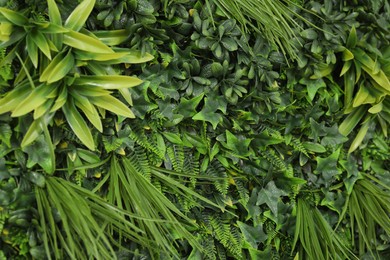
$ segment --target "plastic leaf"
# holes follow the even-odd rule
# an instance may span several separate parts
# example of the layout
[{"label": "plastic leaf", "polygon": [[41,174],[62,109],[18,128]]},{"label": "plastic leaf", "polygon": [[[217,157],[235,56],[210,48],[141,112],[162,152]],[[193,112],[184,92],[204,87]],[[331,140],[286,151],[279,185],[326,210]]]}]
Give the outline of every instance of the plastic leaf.
[{"label": "plastic leaf", "polygon": [[66,119],[69,125],[76,135],[84,145],[85,145],[91,150],[95,150],[95,144],[90,130],[86,123],[80,114],[77,110],[71,98],[62,108],[63,111]]},{"label": "plastic leaf", "polygon": [[63,43],[71,47],[85,51],[95,53],[113,53],[114,51],[109,47],[99,40],[90,36],[78,32],[72,31],[70,31],[64,34]]},{"label": "plastic leaf", "polygon": [[18,12],[16,12],[12,10],[6,8],[0,7],[0,14],[3,16],[12,23],[18,26],[24,26],[27,22],[28,24],[28,19],[24,16]]},{"label": "plastic leaf", "polygon": [[91,13],[96,1],[94,0],[84,0],[75,8],[64,23],[65,27],[69,28],[75,31],[79,31],[84,25],[90,14]]},{"label": "plastic leaf", "polygon": [[39,80],[42,82],[46,82],[51,83],[58,81],[65,77],[74,66],[74,59],[73,55],[70,50],[64,57],[63,54],[58,54],[50,63],[42,73]]},{"label": "plastic leaf", "polygon": [[80,85],[93,86],[100,87],[104,89],[113,89],[128,88],[136,86],[142,83],[142,80],[139,79],[135,77],[119,75],[99,75],[95,76],[80,76],[82,77],[76,79],[74,84],[76,85]]},{"label": "plastic leaf", "polygon": [[105,96],[97,97],[91,97],[89,98],[90,102],[94,104],[95,105],[110,111],[118,115],[121,115],[130,118],[135,118],[135,117],[132,111],[123,103],[117,99],[109,95]]}]

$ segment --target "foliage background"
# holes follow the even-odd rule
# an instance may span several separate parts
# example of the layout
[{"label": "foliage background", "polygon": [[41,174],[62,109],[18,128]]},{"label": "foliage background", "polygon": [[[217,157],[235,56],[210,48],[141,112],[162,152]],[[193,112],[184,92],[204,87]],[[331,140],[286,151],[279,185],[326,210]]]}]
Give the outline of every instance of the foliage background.
[{"label": "foliage background", "polygon": [[[78,1],[1,1],[1,14],[0,129],[0,256],[5,259],[83,258],[109,258],[138,259],[161,258],[208,259],[385,259],[389,258],[390,224],[389,214],[390,164],[388,125],[390,121],[390,49],[389,45],[390,7],[387,1],[275,1],[263,1],[257,6],[251,1],[241,1],[236,6],[229,1],[195,1],[119,0],[79,1],[84,9],[87,5],[92,12],[80,20],[69,18],[78,5]],[[65,90],[31,96],[31,83]],[[99,47],[85,49],[71,40],[83,35]],[[52,82],[45,72],[61,66],[60,77]],[[16,96],[30,107],[10,105],[10,100]],[[268,25],[281,18],[287,31]],[[16,15],[6,10],[12,10],[28,18],[28,22]],[[42,23],[55,23],[50,32]],[[266,12],[268,16],[253,12],[256,8]],[[36,30],[45,35],[46,47]],[[135,83],[135,75],[144,81]],[[24,94],[14,91],[21,88]]]}]

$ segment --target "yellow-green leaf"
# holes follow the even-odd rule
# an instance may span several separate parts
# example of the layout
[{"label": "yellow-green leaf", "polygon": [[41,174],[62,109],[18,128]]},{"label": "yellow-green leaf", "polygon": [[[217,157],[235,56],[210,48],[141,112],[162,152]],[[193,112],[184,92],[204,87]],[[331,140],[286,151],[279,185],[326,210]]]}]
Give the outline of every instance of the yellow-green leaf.
[{"label": "yellow-green leaf", "polygon": [[126,56],[126,53],[96,53],[84,51],[76,50],[75,53],[77,59],[80,60],[88,60],[105,61],[116,60]]},{"label": "yellow-green leaf", "polygon": [[109,95],[108,96],[96,97],[90,97],[89,100],[95,105],[110,111],[118,115],[124,116],[129,118],[133,118],[135,117],[132,111],[123,103],[117,99]]},{"label": "yellow-green leaf", "polygon": [[64,26],[73,30],[78,31],[83,27],[91,12],[95,4],[95,0],[84,0],[77,6],[69,16],[65,22]]},{"label": "yellow-green leaf", "polygon": [[68,73],[74,66],[74,59],[73,55],[70,50],[65,56],[63,56],[63,53],[58,54],[50,63],[42,73],[39,80],[42,82],[46,82],[51,83],[58,81],[65,77]]},{"label": "yellow-green leaf", "polygon": [[40,50],[45,54],[45,56],[51,59],[51,57],[50,48],[47,40],[45,36],[39,31],[38,31],[35,30],[30,33],[31,37]]},{"label": "yellow-green leaf", "polygon": [[35,120],[39,118],[48,112],[51,108],[54,102],[54,99],[52,98],[47,100],[46,101],[46,102],[40,106],[37,107],[34,111],[33,117],[34,119]]},{"label": "yellow-green leaf", "polygon": [[359,130],[359,131],[352,143],[348,151],[349,154],[356,150],[359,147],[367,133],[371,121],[369,120],[365,120],[365,121]]},{"label": "yellow-green leaf", "polygon": [[31,89],[27,84],[13,90],[7,94],[4,98],[0,99],[0,114],[1,114],[12,111],[30,94]]},{"label": "yellow-green leaf", "polygon": [[119,53],[125,54],[123,57],[105,62],[101,62],[101,63],[114,64],[128,63],[129,64],[137,64],[146,62],[154,59],[155,58],[151,54],[147,53],[142,54],[141,52],[132,50],[122,49],[113,49]]},{"label": "yellow-green leaf", "polygon": [[57,110],[63,106],[66,102],[67,100],[68,92],[66,87],[62,87],[61,91],[56,100],[50,111],[51,112],[53,112]]},{"label": "yellow-green leaf", "polygon": [[378,73],[374,74],[372,70],[364,65],[362,65],[363,70],[367,72],[372,78],[378,84],[384,89],[389,92],[390,92],[390,83],[389,79],[386,75],[382,70],[378,70],[380,71]]},{"label": "yellow-green leaf", "polygon": [[74,48],[85,51],[95,53],[114,53],[114,51],[109,47],[99,40],[93,37],[74,31],[70,31],[64,34],[63,43]]},{"label": "yellow-green leaf", "polygon": [[36,119],[38,120],[34,120],[27,131],[21,143],[21,146],[22,148],[27,146],[33,142],[42,132],[43,130],[41,126],[41,119]]},{"label": "yellow-green leaf", "polygon": [[10,115],[13,117],[18,117],[27,114],[41,105],[47,100],[47,95],[53,90],[52,87],[45,84],[42,84],[42,85],[32,90],[32,91],[29,96],[28,96],[21,102],[19,104],[13,111],[14,112]]},{"label": "yellow-green leaf", "polygon": [[346,48],[343,52],[342,55],[342,60],[344,61],[348,61],[353,59],[354,57],[353,53]]},{"label": "yellow-green leaf", "polygon": [[69,89],[71,90],[73,89],[79,93],[84,96],[103,96],[111,94],[112,92],[108,90],[89,85],[76,85],[74,86],[70,86]]},{"label": "yellow-green leaf", "polygon": [[27,51],[32,62],[34,67],[37,68],[38,66],[38,48],[34,41],[33,40],[31,36],[31,35],[28,34],[26,37],[26,43]]},{"label": "yellow-green leaf", "polygon": [[48,5],[48,10],[49,18],[52,23],[56,25],[62,25],[62,21],[61,17],[60,12],[57,5],[54,0],[49,0],[47,1]]},{"label": "yellow-green leaf", "polygon": [[375,66],[375,61],[363,50],[359,48],[355,48],[353,51],[353,54],[356,59],[357,60],[364,66],[365,66],[371,70],[372,71],[374,70]]},{"label": "yellow-green leaf", "polygon": [[362,105],[363,104],[372,104],[376,102],[376,97],[373,96],[368,89],[364,84],[361,84],[360,88],[355,97],[353,103],[353,107],[357,107]]},{"label": "yellow-green leaf", "polygon": [[371,107],[368,111],[368,112],[372,114],[376,114],[382,111],[383,105],[383,103],[381,102]]},{"label": "yellow-green leaf", "polygon": [[62,107],[63,112],[68,123],[71,128],[75,134],[85,146],[86,146],[91,150],[95,150],[95,144],[90,130],[88,126],[76,108],[72,99],[69,99],[67,103]]},{"label": "yellow-green leaf", "polygon": [[98,31],[93,32],[102,42],[110,46],[113,46],[118,45],[122,43],[128,39],[130,35],[128,30],[124,29],[120,29],[120,30]]},{"label": "yellow-green leaf", "polygon": [[142,83],[142,80],[139,79],[135,77],[119,75],[99,75],[95,76],[80,76],[82,77],[76,79],[74,83],[76,85],[81,85],[94,86],[99,87],[105,89],[113,89],[128,88],[136,86]]},{"label": "yellow-green leaf", "polygon": [[347,42],[346,44],[347,48],[354,48],[356,45],[358,41],[357,36],[356,28],[353,26],[351,29],[350,33],[348,37]]},{"label": "yellow-green leaf", "polygon": [[353,112],[346,117],[345,120],[341,123],[339,127],[339,131],[342,135],[347,136],[354,128],[360,121],[363,116],[364,116],[366,112],[366,108],[363,106],[361,106],[354,110],[353,111]]},{"label": "yellow-green leaf", "polygon": [[340,77],[344,75],[347,71],[349,71],[350,68],[352,64],[352,61],[348,60],[350,61],[346,61],[343,66],[340,74]]},{"label": "yellow-green leaf", "polygon": [[6,8],[0,7],[0,14],[4,16],[4,18],[5,18],[12,23],[18,26],[24,26],[27,22],[28,24],[28,18],[27,18],[20,13]]},{"label": "yellow-green leaf", "polygon": [[[94,106],[93,105],[87,106],[86,107],[85,103],[82,103],[77,100],[75,101],[75,105],[81,109],[87,118],[92,124],[99,132],[103,132],[103,129],[101,120],[98,112]],[[90,105],[89,99],[88,102]]]}]

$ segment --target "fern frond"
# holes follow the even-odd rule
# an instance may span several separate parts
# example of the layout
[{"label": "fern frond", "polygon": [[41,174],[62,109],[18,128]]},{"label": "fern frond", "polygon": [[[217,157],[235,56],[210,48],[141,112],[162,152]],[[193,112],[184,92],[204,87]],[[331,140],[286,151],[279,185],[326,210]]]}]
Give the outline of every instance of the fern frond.
[{"label": "fern frond", "polygon": [[212,176],[217,178],[213,180],[213,183],[215,187],[221,194],[226,195],[227,195],[229,183],[228,181],[227,174],[224,167],[223,166],[219,161],[215,160],[209,164],[209,165],[206,171],[206,175]]},{"label": "fern frond", "polygon": [[183,172],[184,170],[184,163],[185,157],[184,150],[183,146],[173,145],[171,145],[167,147],[167,155],[169,159],[172,164],[173,170],[177,171],[178,172]]},{"label": "fern frond", "polygon": [[308,157],[309,157],[309,155],[306,148],[305,148],[300,140],[296,138],[294,138],[290,143],[290,147],[291,145],[294,149],[294,150],[302,153]]},{"label": "fern frond", "polygon": [[274,166],[278,169],[284,172],[288,171],[288,169],[285,163],[280,157],[276,155],[275,151],[272,149],[267,149],[266,151],[262,152],[262,154],[267,161],[268,161]]},{"label": "fern frond", "polygon": [[151,171],[149,162],[148,157],[145,150],[140,146],[134,145],[134,150],[130,153],[128,158],[135,169],[144,176],[150,181],[151,175]]},{"label": "fern frond", "polygon": [[145,130],[139,124],[135,123],[130,127],[131,129],[129,136],[131,139],[135,141],[138,145],[143,147],[144,148],[148,151],[154,153],[159,156],[160,159],[164,159],[165,155],[158,148],[156,143],[150,138],[145,134]]},{"label": "fern frond", "polygon": [[246,205],[248,202],[250,198],[248,189],[244,186],[244,182],[240,180],[235,180],[236,187],[243,205]]}]

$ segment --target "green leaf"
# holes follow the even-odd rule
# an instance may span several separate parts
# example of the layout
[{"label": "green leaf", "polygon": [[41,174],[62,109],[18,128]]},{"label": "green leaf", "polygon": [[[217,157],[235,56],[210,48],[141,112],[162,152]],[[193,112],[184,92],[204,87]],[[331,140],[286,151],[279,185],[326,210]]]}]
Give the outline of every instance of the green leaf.
[{"label": "green leaf", "polygon": [[35,68],[39,67],[38,66],[38,48],[34,41],[33,40],[30,34],[29,33],[26,37],[26,43],[27,51],[32,62]]},{"label": "green leaf", "polygon": [[348,151],[348,154],[352,153],[354,151],[359,147],[363,140],[366,135],[370,125],[371,121],[366,119],[365,121],[360,128],[359,131],[353,141]]},{"label": "green leaf", "polygon": [[30,34],[32,39],[38,47],[45,55],[47,57],[50,59],[51,59],[51,54],[49,45],[48,41],[44,35],[39,31],[37,30],[33,30]]},{"label": "green leaf", "polygon": [[204,94],[202,94],[200,95],[188,100],[185,98],[184,97],[180,99],[180,102],[176,109],[177,112],[184,116],[184,118],[190,117],[195,115],[197,113],[196,109],[199,104],[203,98],[204,96]]},{"label": "green leaf", "polygon": [[11,127],[7,124],[1,123],[0,126],[0,141],[5,144],[9,148],[11,148],[11,141],[12,131]]},{"label": "green leaf", "polygon": [[74,68],[75,61],[72,52],[69,50],[65,57],[63,53],[59,53],[50,63],[42,73],[39,80],[41,82],[53,83],[62,79],[68,74],[70,70]]},{"label": "green leaf", "polygon": [[68,31],[70,32],[64,33],[63,43],[71,47],[88,52],[97,53],[114,53],[114,51],[98,39],[78,32],[72,31]]},{"label": "green leaf", "polygon": [[45,185],[45,179],[44,175],[33,171],[31,173],[30,171],[27,175],[28,180],[29,180],[34,184],[41,188],[43,188]]},{"label": "green leaf", "polygon": [[6,8],[0,7],[0,13],[1,15],[12,23],[18,26],[23,26],[27,24],[28,22],[28,18],[27,18],[20,13]]},{"label": "green leaf", "polygon": [[234,154],[245,157],[249,155],[250,155],[251,151],[249,150],[249,146],[251,142],[252,139],[248,139],[241,135],[238,135],[238,137],[230,132],[231,131],[226,130],[226,145],[225,143],[221,143],[224,147],[232,151],[233,151]]},{"label": "green leaf", "polygon": [[113,89],[128,88],[136,86],[142,83],[143,81],[135,77],[120,75],[104,75],[90,76],[84,75],[79,78],[78,78],[74,81],[74,85],[90,86],[94,86],[99,87],[105,89]]},{"label": "green leaf", "polygon": [[261,189],[257,196],[257,200],[256,205],[260,205],[265,204],[271,209],[272,213],[276,216],[278,216],[278,204],[281,203],[281,196],[286,196],[287,194],[286,192],[276,187],[274,181],[270,181],[266,186],[266,187]]},{"label": "green leaf", "polygon": [[62,25],[62,21],[61,17],[60,12],[57,5],[54,0],[49,0],[47,1],[48,5],[48,12],[50,20],[53,24],[58,25]]},{"label": "green leaf", "polygon": [[314,29],[310,28],[310,29],[303,30],[301,33],[301,36],[306,39],[311,40],[313,40],[317,39],[318,35]]},{"label": "green leaf", "polygon": [[88,99],[87,100],[87,105],[85,102],[81,102],[77,100],[75,101],[75,105],[81,109],[86,116],[87,118],[98,131],[102,133],[103,132],[103,128],[99,113],[98,112],[96,108],[91,104],[90,103]]},{"label": "green leaf", "polygon": [[64,26],[71,29],[75,31],[79,31],[84,25],[89,16],[92,11],[96,1],[94,0],[84,0],[77,6],[69,16],[66,21],[65,20]]},{"label": "green leaf", "polygon": [[85,145],[91,150],[95,150],[95,144],[90,130],[86,123],[80,114],[77,110],[74,104],[72,99],[69,99],[67,103],[62,107],[63,112],[67,121],[69,125],[76,135],[84,145]]},{"label": "green leaf", "polygon": [[347,117],[340,125],[339,127],[339,131],[342,135],[347,136],[355,127],[360,121],[361,119],[365,114],[366,110],[364,106],[361,106],[356,109],[350,114]]},{"label": "green leaf", "polygon": [[48,94],[52,92],[54,87],[43,84],[36,88],[21,102],[19,104],[13,111],[14,112],[10,115],[13,117],[18,117],[26,114],[30,112],[45,103],[45,102],[48,98],[47,99]]},{"label": "green leaf", "polygon": [[357,38],[357,34],[355,26],[352,26],[350,33],[347,40],[346,47],[349,48],[354,48],[357,44],[358,40]]},{"label": "green leaf", "polygon": [[240,221],[237,221],[238,226],[240,229],[245,239],[252,247],[252,248],[257,249],[259,245],[259,243],[262,243],[267,240],[268,235],[263,231],[263,225],[258,225],[254,227],[246,224]]},{"label": "green leaf", "polygon": [[311,142],[304,142],[303,145],[307,150],[315,153],[322,153],[326,152],[326,148],[320,144]]},{"label": "green leaf", "polygon": [[341,149],[339,148],[329,156],[324,158],[320,157],[316,157],[317,165],[317,166],[314,172],[314,173],[319,174],[322,176],[326,183],[326,185],[330,184],[332,179],[336,176],[343,172],[338,168],[337,167],[338,163],[338,159],[340,154]]},{"label": "green leaf", "polygon": [[128,40],[130,35],[128,30],[124,29],[120,29],[118,30],[98,31],[93,32],[94,35],[100,39],[103,43],[107,45],[112,46],[118,45]]},{"label": "green leaf", "polygon": [[32,144],[27,146],[23,148],[23,151],[27,153],[28,155],[27,167],[32,168],[35,164],[39,164],[47,173],[53,173],[55,165],[53,165],[51,143],[49,143],[45,136],[46,135],[39,135]]},{"label": "green leaf", "polygon": [[89,99],[91,103],[95,105],[110,111],[118,115],[121,115],[130,118],[135,118],[135,116],[131,110],[123,103],[110,95],[105,96],[95,97],[90,97]]}]

